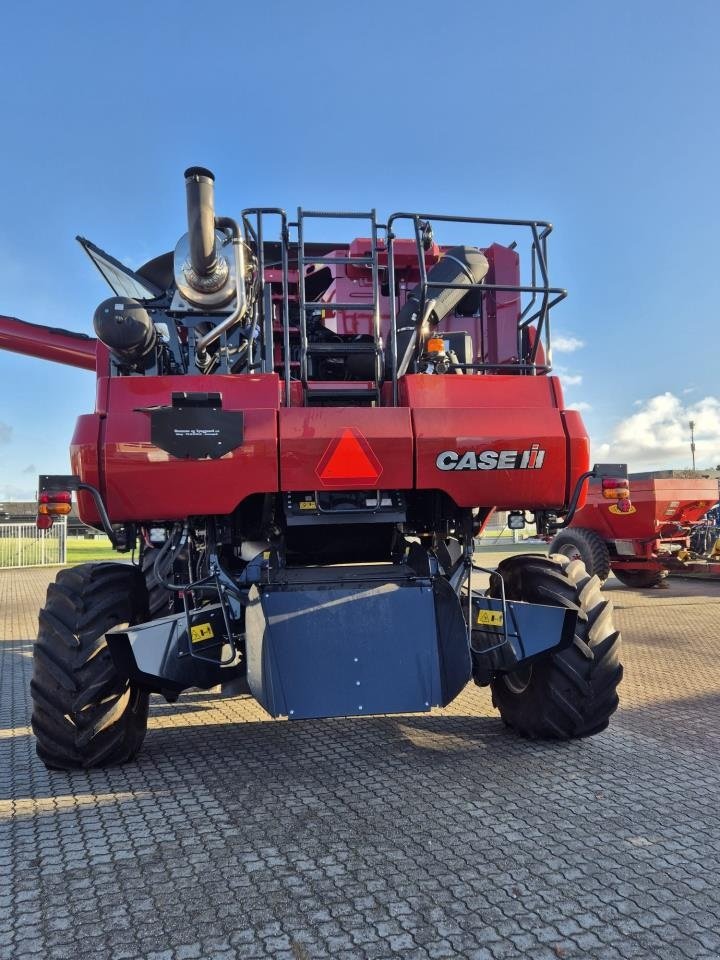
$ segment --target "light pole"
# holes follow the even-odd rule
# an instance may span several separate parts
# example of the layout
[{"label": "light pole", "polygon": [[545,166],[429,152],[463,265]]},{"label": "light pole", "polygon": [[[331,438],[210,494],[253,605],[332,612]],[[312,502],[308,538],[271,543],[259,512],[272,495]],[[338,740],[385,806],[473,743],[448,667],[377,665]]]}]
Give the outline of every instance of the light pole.
[{"label": "light pole", "polygon": [[695,421],[691,420],[690,419],[689,424],[691,435],[691,444],[692,466],[693,472],[695,469],[695,450],[694,433]]}]

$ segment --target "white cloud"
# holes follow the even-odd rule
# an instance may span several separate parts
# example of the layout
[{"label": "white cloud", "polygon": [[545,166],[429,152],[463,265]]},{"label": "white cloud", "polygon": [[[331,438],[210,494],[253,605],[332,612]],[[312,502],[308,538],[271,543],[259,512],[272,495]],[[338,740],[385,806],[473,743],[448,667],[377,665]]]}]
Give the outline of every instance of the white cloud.
[{"label": "white cloud", "polygon": [[571,402],[567,407],[567,409],[573,409],[577,411],[582,412],[588,411],[592,409],[592,407],[590,403],[583,401],[576,402]]},{"label": "white cloud", "polygon": [[562,385],[564,389],[574,386],[581,385],[583,378],[581,374],[572,374],[565,372],[558,368],[557,372],[559,376]]},{"label": "white cloud", "polygon": [[683,395],[687,395],[696,391],[696,387],[691,386],[683,389],[682,392]]},{"label": "white cloud", "polygon": [[720,397],[709,396],[690,405],[672,393],[668,392],[643,401],[637,411],[616,425],[610,442],[601,444],[597,450],[597,456],[611,461],[628,462],[632,469],[644,468],[688,468],[691,464],[690,435],[689,420],[695,422],[696,465],[700,468],[714,467],[720,463]]},{"label": "white cloud", "polygon": [[36,487],[26,486],[21,486],[13,484],[5,484],[0,486],[0,502],[10,502],[20,500],[35,500],[37,495],[37,491]]},{"label": "white cloud", "polygon": [[554,351],[559,352],[571,353],[585,346],[585,342],[575,337],[571,336],[554,335],[552,338],[552,346]]}]

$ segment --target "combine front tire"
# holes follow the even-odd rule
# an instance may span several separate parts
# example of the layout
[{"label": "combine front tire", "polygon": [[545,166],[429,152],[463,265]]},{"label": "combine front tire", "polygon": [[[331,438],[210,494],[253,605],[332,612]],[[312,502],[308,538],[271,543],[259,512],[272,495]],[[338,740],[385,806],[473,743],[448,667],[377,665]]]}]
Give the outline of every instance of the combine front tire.
[{"label": "combine front tire", "polygon": [[548,552],[552,554],[561,554],[570,560],[579,559],[583,562],[589,575],[596,575],[602,582],[608,578],[611,568],[610,555],[606,544],[599,535],[592,530],[584,528],[568,528],[558,533],[551,543]]},{"label": "combine front tire", "polygon": [[493,701],[507,725],[526,737],[564,740],[590,736],[605,729],[618,704],[617,688],[623,674],[619,658],[620,634],[613,624],[611,603],[602,595],[598,579],[589,576],[580,560],[569,561],[563,556],[546,557],[526,555],[509,558],[501,563],[491,582],[491,595],[500,596],[498,577],[502,576],[507,599],[560,606],[579,611],[574,639],[571,646],[509,674],[497,675],[491,684]]},{"label": "combine front tire", "polygon": [[145,736],[148,712],[148,693],[133,686],[117,674],[105,640],[105,632],[120,624],[138,622],[147,617],[147,596],[141,576],[131,564],[109,563],[84,564],[60,572],[55,583],[49,585],[45,607],[40,612],[39,634],[34,649],[34,662],[31,689],[33,704],[32,725],[37,741],[37,754],[50,769],[69,769],[116,765],[131,759],[138,753]]}]

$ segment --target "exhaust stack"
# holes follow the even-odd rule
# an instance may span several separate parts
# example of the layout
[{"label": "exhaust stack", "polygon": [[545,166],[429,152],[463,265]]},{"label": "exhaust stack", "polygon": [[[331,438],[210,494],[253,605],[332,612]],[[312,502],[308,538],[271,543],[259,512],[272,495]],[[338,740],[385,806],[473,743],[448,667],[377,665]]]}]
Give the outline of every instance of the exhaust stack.
[{"label": "exhaust stack", "polygon": [[187,207],[188,233],[190,249],[190,261],[194,274],[199,278],[212,278],[217,271],[218,259],[216,246],[214,202],[214,174],[205,168],[199,167],[190,167],[185,172]]},{"label": "exhaust stack", "polygon": [[177,244],[174,259],[174,268],[176,284],[181,297],[194,306],[202,308],[220,307],[228,303],[235,293],[235,264],[222,253],[221,245],[226,238],[216,228],[217,224],[214,207],[214,174],[204,167],[190,167],[185,172],[188,231]]}]

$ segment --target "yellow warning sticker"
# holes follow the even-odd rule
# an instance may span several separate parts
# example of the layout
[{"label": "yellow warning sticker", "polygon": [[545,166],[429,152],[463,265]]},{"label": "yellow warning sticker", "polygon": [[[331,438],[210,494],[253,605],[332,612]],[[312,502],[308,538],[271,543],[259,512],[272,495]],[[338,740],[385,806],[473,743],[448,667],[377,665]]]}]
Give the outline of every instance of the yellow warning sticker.
[{"label": "yellow warning sticker", "polygon": [[299,502],[299,506],[300,510],[315,510],[317,507],[316,502],[312,500],[305,500]]},{"label": "yellow warning sticker", "polygon": [[197,624],[191,627],[191,639],[192,643],[197,643],[214,638],[214,634],[211,623],[205,623]]},{"label": "yellow warning sticker", "polygon": [[478,611],[477,620],[477,625],[500,627],[502,627],[504,622],[503,613],[500,611],[482,609]]}]

